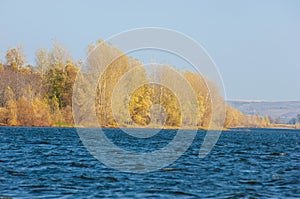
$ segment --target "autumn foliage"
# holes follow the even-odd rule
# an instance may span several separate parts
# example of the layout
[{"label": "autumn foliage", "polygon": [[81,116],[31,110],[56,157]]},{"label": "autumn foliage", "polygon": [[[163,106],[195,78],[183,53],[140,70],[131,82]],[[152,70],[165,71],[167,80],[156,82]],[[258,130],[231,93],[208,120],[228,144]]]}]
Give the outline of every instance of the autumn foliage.
[{"label": "autumn foliage", "polygon": [[[188,106],[180,108],[180,103],[176,96],[169,88],[150,83],[152,78],[147,71],[141,62],[131,57],[124,55],[113,62],[109,66],[100,80],[96,91],[95,108],[98,120],[100,125],[106,127],[130,127],[165,124],[166,126],[173,127],[188,126],[195,120],[199,128],[207,128],[210,124],[211,117],[212,113],[210,92],[215,92],[218,96],[218,90],[208,92],[206,79],[198,74],[190,71],[178,71],[182,77],[186,79],[196,95],[198,112],[196,117],[193,115],[188,116],[183,120],[181,115],[190,110]],[[36,66],[26,65],[23,51],[21,47],[9,49],[6,54],[6,63],[0,63],[0,125],[19,126],[73,126],[72,103],[73,86],[81,64],[81,61],[74,62],[68,50],[57,43],[55,43],[50,51],[43,49],[36,50]],[[139,75],[132,74],[130,82],[138,80],[144,83],[144,85],[135,90],[131,95],[115,103],[114,106],[117,108],[124,105],[127,110],[118,112],[118,122],[113,114],[111,107],[113,92],[114,89],[124,74],[128,72],[137,65],[139,66]],[[267,117],[261,118],[258,116],[248,116],[231,107],[226,106],[226,113],[225,128],[236,127],[265,127],[271,124]],[[170,70],[174,70],[170,65],[163,68],[155,69],[161,81],[167,81],[172,82],[176,87],[176,80],[170,74]],[[107,57],[120,52],[120,50],[106,44],[106,48],[101,52]],[[224,102],[220,95],[217,100]],[[89,51],[93,50],[95,46],[91,45]],[[117,95],[125,94],[120,90]],[[131,115],[129,119],[124,116],[127,114]],[[87,94],[87,92],[83,92],[82,95]]]}]

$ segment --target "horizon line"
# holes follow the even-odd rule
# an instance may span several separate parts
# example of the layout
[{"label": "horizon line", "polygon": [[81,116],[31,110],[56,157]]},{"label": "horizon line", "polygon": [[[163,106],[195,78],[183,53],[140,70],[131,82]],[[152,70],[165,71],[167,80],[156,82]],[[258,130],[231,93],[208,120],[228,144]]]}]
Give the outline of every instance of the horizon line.
[{"label": "horizon line", "polygon": [[248,99],[225,99],[226,102],[230,101],[235,102],[257,102],[255,103],[264,102],[300,102],[300,100],[258,100],[252,99],[254,100]]}]

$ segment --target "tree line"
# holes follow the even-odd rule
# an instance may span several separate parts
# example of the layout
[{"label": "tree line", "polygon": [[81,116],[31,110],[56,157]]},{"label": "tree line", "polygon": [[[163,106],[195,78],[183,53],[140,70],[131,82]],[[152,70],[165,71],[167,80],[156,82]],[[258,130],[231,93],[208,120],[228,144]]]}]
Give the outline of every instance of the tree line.
[{"label": "tree line", "polygon": [[[145,126],[154,127],[163,124],[168,127],[188,126],[196,123],[197,127],[205,129],[210,125],[212,114],[212,106],[211,91],[216,96],[218,101],[224,103],[224,99],[219,95],[217,89],[209,90],[206,82],[212,83],[197,73],[185,70],[181,71],[171,66],[165,65],[164,67],[154,66],[149,70],[138,60],[124,54],[109,65],[99,80],[96,91],[95,108],[98,121],[102,127],[130,127]],[[17,126],[74,126],[72,110],[72,103],[73,85],[82,65],[82,61],[74,61],[69,51],[56,42],[50,50],[41,48],[36,51],[34,66],[26,64],[24,53],[22,47],[16,47],[7,50],[4,63],[0,63],[0,125]],[[236,109],[226,105],[226,114],[224,128],[241,127],[266,127],[270,125],[269,117],[265,117],[245,115]],[[194,92],[197,104],[188,104],[180,105],[180,101],[171,89],[152,82],[153,78],[162,82],[172,82],[173,88],[180,87],[180,83],[171,75],[174,70],[187,81]],[[130,95],[120,88],[115,94],[113,93],[123,75],[129,73],[133,68],[137,69],[130,74],[128,82],[143,81],[143,85],[139,87]],[[107,58],[123,52],[109,44],[105,44],[101,51],[94,53],[97,59],[97,54]],[[198,107],[196,115],[189,114],[194,105]],[[88,54],[95,50],[96,44],[88,46]],[[113,112],[112,107],[117,109],[123,107],[116,116]],[[87,90],[81,94],[86,95],[91,91]],[[112,104],[112,97],[117,100]],[[128,88],[132,85],[123,85]],[[183,120],[182,114],[186,115]]]}]

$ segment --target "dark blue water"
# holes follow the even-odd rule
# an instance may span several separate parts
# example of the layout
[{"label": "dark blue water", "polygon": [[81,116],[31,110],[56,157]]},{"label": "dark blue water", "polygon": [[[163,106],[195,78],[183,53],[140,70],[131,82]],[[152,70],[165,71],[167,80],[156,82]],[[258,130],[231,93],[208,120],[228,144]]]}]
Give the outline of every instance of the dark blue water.
[{"label": "dark blue water", "polygon": [[[197,157],[205,132],[199,132],[192,145],[184,155],[166,169],[144,174],[125,173],[109,168],[91,156],[74,129],[44,128],[11,128],[1,127],[0,132],[0,197],[23,198],[128,198],[141,198],[152,197],[167,198],[177,197],[182,198],[275,198],[300,197],[300,131],[294,130],[283,130],[261,129],[224,131],[212,152],[203,159]],[[165,130],[152,139],[142,139],[134,140],[125,136],[117,130],[107,130],[106,132],[112,141],[123,146],[139,151],[145,151],[144,147],[150,144],[155,148],[163,147],[173,137],[175,132]]]}]

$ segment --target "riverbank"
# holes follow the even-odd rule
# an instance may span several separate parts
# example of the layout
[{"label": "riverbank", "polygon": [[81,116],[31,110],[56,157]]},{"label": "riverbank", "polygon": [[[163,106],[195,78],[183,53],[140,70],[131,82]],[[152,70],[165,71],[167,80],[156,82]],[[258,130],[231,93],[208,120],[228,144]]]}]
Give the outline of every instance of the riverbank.
[{"label": "riverbank", "polygon": [[272,124],[271,128],[287,129],[300,129],[300,124],[294,124],[296,125],[288,124]]},{"label": "riverbank", "polygon": [[[197,130],[221,130],[223,131],[233,129],[300,129],[300,125],[298,124],[294,125],[288,124],[271,124],[270,126],[264,127],[249,127],[241,126],[229,128],[216,129],[212,128],[211,129],[207,128],[198,128]],[[157,126],[153,127],[145,126],[124,126],[120,127],[112,126],[103,126],[99,128],[107,129],[118,129],[116,128],[125,129],[156,129],[175,130],[180,130],[178,129],[185,130],[195,130],[197,129],[195,128],[188,127],[184,127],[178,128],[180,127],[166,126],[161,127]],[[84,128],[86,127],[79,126],[75,126],[71,124],[67,124],[63,125],[62,124],[58,125],[46,126],[22,126],[14,125],[16,126],[11,126],[1,123],[0,122],[0,127],[24,127],[35,128],[33,127],[40,128]],[[91,128],[97,128],[99,127],[88,127]]]}]

